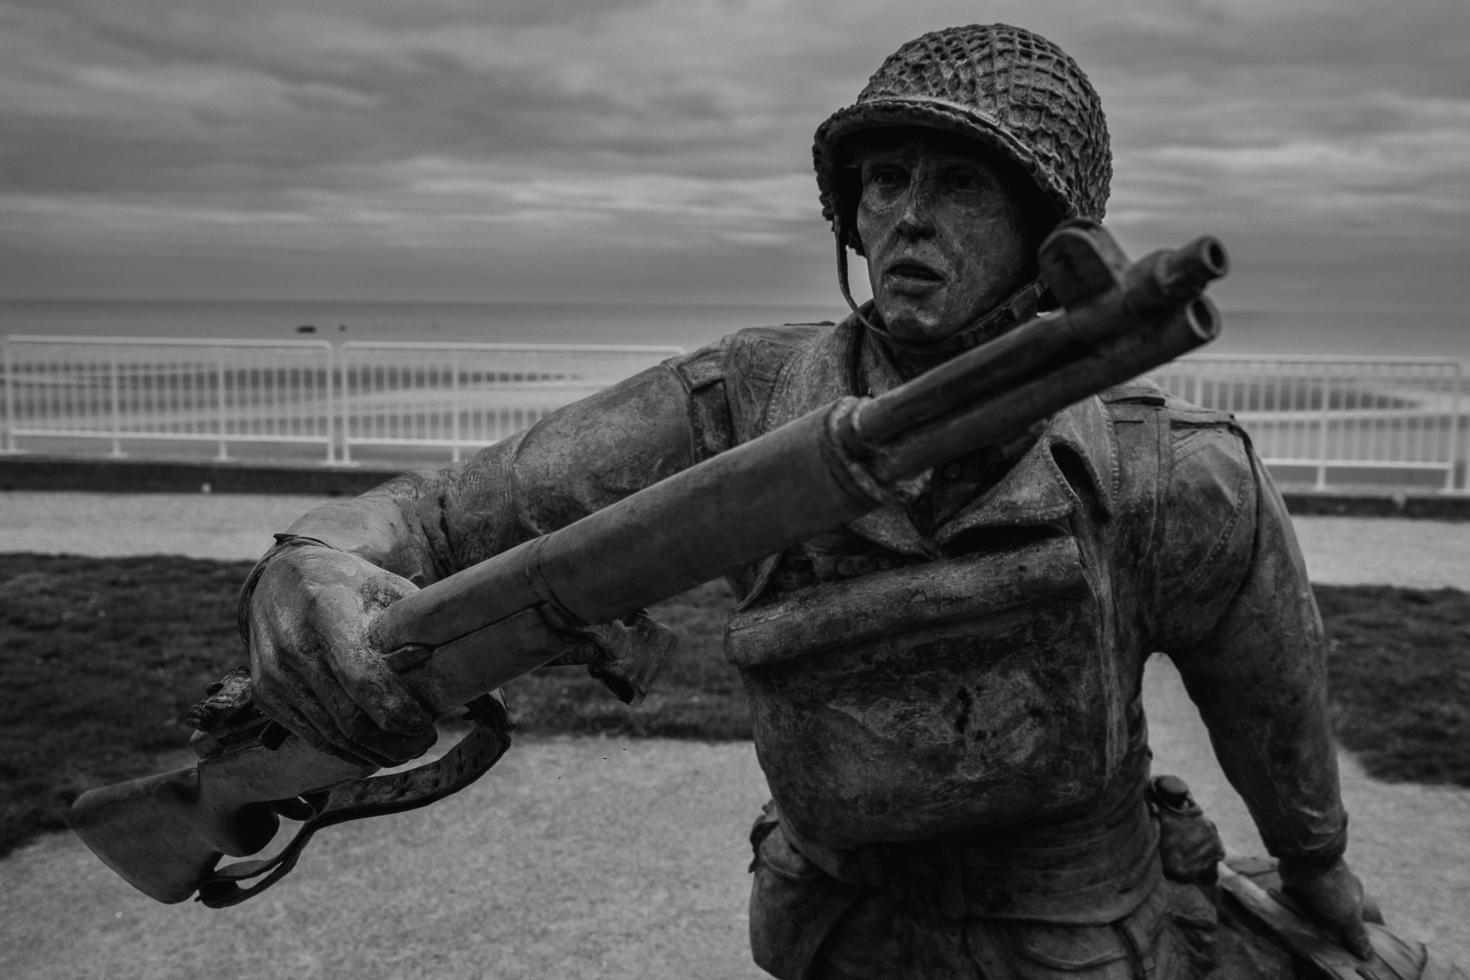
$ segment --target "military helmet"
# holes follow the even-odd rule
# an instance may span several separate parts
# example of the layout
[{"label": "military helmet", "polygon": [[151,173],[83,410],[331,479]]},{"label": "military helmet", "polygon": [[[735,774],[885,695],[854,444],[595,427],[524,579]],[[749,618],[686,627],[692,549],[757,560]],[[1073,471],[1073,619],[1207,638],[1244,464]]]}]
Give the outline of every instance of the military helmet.
[{"label": "military helmet", "polygon": [[839,241],[862,251],[854,233],[857,179],[847,167],[842,142],[866,129],[915,126],[937,129],[974,139],[994,149],[1030,177],[1061,218],[1103,218],[1111,174],[1111,150],[1100,98],[1077,63],[1057,46],[1039,35],[1004,24],[953,27],[927,34],[903,45],[881,65],[853,104],[834,113],[815,132],[813,154],[824,217],[830,221]]}]

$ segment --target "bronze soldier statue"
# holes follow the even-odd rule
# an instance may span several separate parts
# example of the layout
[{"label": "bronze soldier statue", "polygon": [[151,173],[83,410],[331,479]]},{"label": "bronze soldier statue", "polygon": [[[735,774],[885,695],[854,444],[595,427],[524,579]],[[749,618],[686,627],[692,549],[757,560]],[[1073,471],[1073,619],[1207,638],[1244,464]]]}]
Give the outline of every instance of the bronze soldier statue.
[{"label": "bronze soldier statue", "polygon": [[[1326,716],[1322,628],[1286,511],[1249,442],[1229,417],[1179,402],[1136,382],[1077,403],[1013,444],[977,446],[934,471],[912,496],[738,571],[726,650],[749,692],[757,751],[774,797],[755,824],[751,932],[756,962],[778,977],[1260,977],[1293,975],[1285,954],[1222,917],[1210,879],[1218,844],[1175,785],[1152,782],[1140,679],[1152,652],[1170,655],[1208,726],[1222,766],[1250,809],[1290,896],[1361,955],[1368,952],[1361,887],[1344,862],[1347,823]],[[821,203],[834,231],[844,295],[848,249],[866,258],[874,299],[836,326],[748,330],[649,370],[449,469],[399,478],[355,500],[330,503],[300,518],[258,567],[243,604],[256,699],[279,721],[326,752],[379,765],[419,756],[433,740],[432,721],[364,635],[367,615],[419,587],[568,523],[845,395],[878,395],[1029,319],[1053,302],[1034,259],[1041,239],[1064,219],[1103,218],[1112,158],[1100,100],[1078,65],[1053,43],[1021,29],[993,24],[936,31],[904,45],[881,66],[855,101],[816,130],[814,158]]]}]

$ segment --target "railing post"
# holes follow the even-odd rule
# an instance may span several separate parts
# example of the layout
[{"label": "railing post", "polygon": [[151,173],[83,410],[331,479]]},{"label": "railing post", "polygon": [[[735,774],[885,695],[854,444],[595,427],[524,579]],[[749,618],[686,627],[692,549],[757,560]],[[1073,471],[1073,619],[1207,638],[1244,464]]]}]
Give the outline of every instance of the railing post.
[{"label": "railing post", "polygon": [[452,463],[458,463],[461,457],[460,446],[460,415],[461,409],[460,400],[458,360],[451,357],[451,459]]},{"label": "railing post", "polygon": [[[1462,364],[1456,367],[1456,371],[1450,405],[1448,461],[1445,485],[1445,491],[1454,491],[1456,472],[1462,461],[1460,453],[1461,443],[1461,414],[1464,403],[1463,397],[1465,393],[1466,378]],[[1461,479],[1461,490],[1470,491],[1470,460],[1466,460],[1466,472]]]},{"label": "railing post", "polygon": [[1326,480],[1328,453],[1329,425],[1329,407],[1331,392],[1331,376],[1330,369],[1322,376],[1320,397],[1318,462],[1316,470],[1316,479],[1315,490],[1326,490]]},{"label": "railing post", "polygon": [[335,463],[335,423],[336,419],[335,404],[335,371],[338,347],[333,343],[327,347],[325,370],[325,401],[326,465],[330,466]]},{"label": "railing post", "polygon": [[117,354],[113,350],[109,359],[110,396],[112,449],[110,453],[111,457],[121,457],[125,455],[121,448],[121,419],[119,368],[117,360]]},{"label": "railing post", "polygon": [[350,446],[350,414],[349,357],[339,351],[338,365],[340,372],[339,399],[341,426],[341,460],[343,465],[352,465]]},{"label": "railing post", "polygon": [[226,368],[224,352],[221,350],[216,352],[216,378],[217,392],[216,396],[218,448],[217,459],[222,461],[228,459],[227,446],[227,421],[228,407],[226,393]]},{"label": "railing post", "polygon": [[0,359],[3,359],[3,379],[5,390],[5,430],[4,453],[17,453],[14,433],[15,425],[15,377],[12,364],[11,349],[8,338],[0,338]]}]

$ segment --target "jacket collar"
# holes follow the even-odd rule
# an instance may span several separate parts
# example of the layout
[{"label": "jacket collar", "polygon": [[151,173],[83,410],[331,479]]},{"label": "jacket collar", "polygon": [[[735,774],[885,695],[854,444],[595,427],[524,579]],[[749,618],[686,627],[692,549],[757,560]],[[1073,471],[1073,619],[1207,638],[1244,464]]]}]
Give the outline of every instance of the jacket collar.
[{"label": "jacket collar", "polygon": [[[1118,489],[1119,467],[1111,418],[1099,399],[1091,397],[1060,411],[1050,419],[1041,435],[1019,461],[996,483],[927,536],[916,527],[901,506],[888,506],[853,521],[849,526],[855,533],[885,548],[907,554],[937,556],[943,544],[964,532],[987,527],[1020,527],[1062,523],[1069,519],[1087,497],[1102,516],[1112,513]],[[894,368],[854,315],[832,329],[818,332],[784,367],[767,404],[763,429],[769,430],[844,395],[876,396],[890,390],[902,381]]]}]

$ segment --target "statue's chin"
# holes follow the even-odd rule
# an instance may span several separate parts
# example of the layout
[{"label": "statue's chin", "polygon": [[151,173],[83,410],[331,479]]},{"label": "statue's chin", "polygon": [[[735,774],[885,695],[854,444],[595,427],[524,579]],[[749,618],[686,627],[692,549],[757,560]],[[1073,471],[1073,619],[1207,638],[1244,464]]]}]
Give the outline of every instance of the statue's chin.
[{"label": "statue's chin", "polygon": [[889,335],[902,342],[921,345],[938,343],[946,339],[962,328],[964,324],[950,324],[936,316],[927,316],[906,306],[896,304],[894,308],[888,309],[878,308],[884,328]]},{"label": "statue's chin", "polygon": [[945,349],[945,342],[961,331],[963,324],[951,327],[937,325],[927,329],[887,329],[889,336],[911,353],[923,353],[932,349],[937,354]]},{"label": "statue's chin", "polygon": [[[1007,298],[1023,288],[1023,283],[1009,293],[993,290],[987,291],[972,302],[962,302],[969,297],[949,297],[948,303],[922,302],[925,297],[891,293],[883,296],[876,305],[885,332],[897,342],[919,348],[941,344],[990,318],[1005,315]],[[1008,320],[1006,326],[1014,325]]]}]

